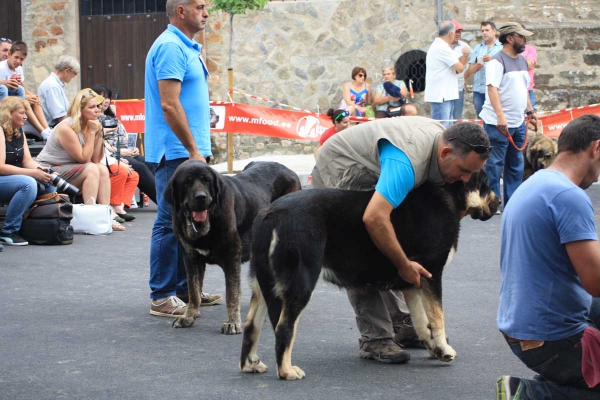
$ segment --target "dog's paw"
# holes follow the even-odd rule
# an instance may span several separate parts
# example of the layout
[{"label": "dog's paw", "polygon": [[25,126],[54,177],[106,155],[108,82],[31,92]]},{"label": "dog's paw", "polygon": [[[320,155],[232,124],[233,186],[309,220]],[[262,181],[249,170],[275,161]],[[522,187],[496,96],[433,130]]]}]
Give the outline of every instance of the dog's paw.
[{"label": "dog's paw", "polygon": [[193,326],[194,323],[196,318],[190,317],[180,317],[175,320],[172,325],[173,328],[185,328]]},{"label": "dog's paw", "polygon": [[450,362],[454,360],[456,357],[456,352],[451,346],[447,345],[443,347],[436,347],[433,351],[433,356],[440,361],[446,362]]},{"label": "dog's paw", "polygon": [[280,369],[278,373],[280,379],[291,380],[299,380],[304,378],[305,374],[303,370],[296,366],[292,366],[287,370]]},{"label": "dog's paw", "polygon": [[241,368],[242,372],[249,373],[263,373],[267,371],[268,367],[262,362],[258,358],[256,361],[252,361],[248,358],[247,357],[244,363],[244,364]]},{"label": "dog's paw", "polygon": [[303,370],[296,366],[291,366],[288,370],[284,371],[285,370],[279,370],[279,375],[280,379],[291,380],[299,380],[304,378],[305,374]]},{"label": "dog's paw", "polygon": [[241,322],[226,322],[222,324],[221,333],[223,334],[230,335],[237,334],[241,334],[242,332],[242,326]]}]

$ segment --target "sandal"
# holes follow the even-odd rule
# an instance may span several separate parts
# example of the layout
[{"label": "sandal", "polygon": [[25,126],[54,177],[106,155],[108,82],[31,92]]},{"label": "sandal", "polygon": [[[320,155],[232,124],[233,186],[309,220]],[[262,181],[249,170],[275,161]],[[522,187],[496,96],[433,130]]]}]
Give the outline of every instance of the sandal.
[{"label": "sandal", "polygon": [[113,220],[112,227],[113,231],[125,231],[126,229],[126,227],[122,225],[118,222],[115,220]]}]

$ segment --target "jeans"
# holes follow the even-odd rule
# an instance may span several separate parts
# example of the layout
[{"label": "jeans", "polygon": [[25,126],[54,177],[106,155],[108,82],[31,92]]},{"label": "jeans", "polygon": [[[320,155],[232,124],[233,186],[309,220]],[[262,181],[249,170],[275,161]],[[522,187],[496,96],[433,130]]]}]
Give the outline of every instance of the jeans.
[{"label": "jeans", "polygon": [[527,399],[572,399],[583,400],[600,398],[600,384],[589,390],[582,374],[582,354],[581,339],[583,332],[558,341],[546,341],[543,346],[533,349],[522,351],[520,342],[507,342],[513,352],[526,366],[539,374],[544,380],[540,381],[523,379],[526,389]]},{"label": "jeans", "polygon": [[535,107],[535,103],[534,94],[533,90],[530,90],[528,91],[531,104],[532,107]]},{"label": "jeans", "polygon": [[0,175],[0,202],[5,203],[9,203],[3,226],[1,231],[6,234],[19,232],[22,223],[23,217],[35,200],[37,196],[44,193],[55,192],[56,188],[47,184],[46,183],[40,191],[38,183],[34,178],[24,175]]},{"label": "jeans", "polygon": [[188,159],[183,158],[166,161],[164,156],[160,163],[156,165],[155,172],[156,193],[158,210],[151,236],[150,261],[150,276],[149,283],[151,291],[150,297],[155,300],[171,296],[177,293],[188,293],[186,273],[183,261],[183,251],[172,229],[171,205],[164,200],[164,193],[168,182],[178,166]]},{"label": "jeans", "polygon": [[460,90],[459,93],[459,98],[455,100],[453,100],[453,119],[458,120],[462,119],[463,117],[464,101],[464,94],[465,94],[464,90]]},{"label": "jeans", "polygon": [[431,118],[435,120],[443,121],[442,123],[446,128],[452,123],[448,120],[453,120],[453,112],[454,100],[447,100],[449,101],[437,102],[430,102],[431,112]]},{"label": "jeans", "polygon": [[0,101],[4,98],[8,96],[16,96],[20,97],[24,99],[25,97],[25,91],[22,86],[18,86],[18,88],[16,89],[10,89],[6,86],[4,85],[0,85]]},{"label": "jeans", "polygon": [[479,118],[479,115],[485,102],[485,93],[481,93],[479,92],[473,91],[473,102],[475,109],[476,114],[476,118]]},{"label": "jeans", "polygon": [[[488,135],[491,143],[492,149],[490,157],[485,166],[485,171],[488,176],[490,187],[499,198],[501,198],[500,185],[500,179],[503,175],[504,185],[504,197],[503,199],[505,207],[514,192],[522,182],[524,165],[524,160],[522,151],[517,151],[503,134],[498,130],[496,126],[484,123],[484,128]],[[512,137],[516,146],[521,147],[524,143],[526,132],[526,126],[524,121],[518,128],[509,128],[509,133]]]}]

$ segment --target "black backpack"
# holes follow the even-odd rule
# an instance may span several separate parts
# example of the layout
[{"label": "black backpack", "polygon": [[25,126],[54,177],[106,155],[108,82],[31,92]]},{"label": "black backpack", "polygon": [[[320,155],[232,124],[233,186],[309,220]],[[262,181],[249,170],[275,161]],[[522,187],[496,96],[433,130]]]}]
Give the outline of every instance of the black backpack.
[{"label": "black backpack", "polygon": [[31,244],[46,245],[72,244],[73,240],[73,229],[70,223],[73,216],[73,206],[68,196],[63,194],[52,193],[43,195],[38,197],[25,215],[22,224],[19,234]]}]

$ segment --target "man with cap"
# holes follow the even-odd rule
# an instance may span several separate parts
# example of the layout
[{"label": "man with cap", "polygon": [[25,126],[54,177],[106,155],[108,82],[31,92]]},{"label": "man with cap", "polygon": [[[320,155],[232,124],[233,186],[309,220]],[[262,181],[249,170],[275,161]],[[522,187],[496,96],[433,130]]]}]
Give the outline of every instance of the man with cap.
[{"label": "man with cap", "polygon": [[[465,69],[460,73],[457,74],[458,88],[458,99],[453,101],[453,119],[458,120],[463,118],[464,96],[465,73],[467,70],[467,65],[465,65]],[[460,41],[463,29],[459,22],[455,20],[452,20],[455,28],[455,36],[450,46],[454,52],[459,57],[466,56],[468,60],[472,49],[467,43]]]},{"label": "man with cap", "polygon": [[424,100],[430,104],[431,108],[431,117],[436,120],[440,120],[444,126],[448,126],[453,118],[453,110],[454,100],[458,99],[458,86],[457,75],[463,72],[468,62],[468,56],[464,54],[459,57],[454,52],[450,46],[454,41],[455,37],[455,26],[452,21],[443,21],[439,27],[438,38],[435,39],[427,53],[426,62],[426,71]]},{"label": "man with cap", "polygon": [[[493,149],[485,169],[488,176],[490,186],[497,196],[501,198],[500,185],[500,179],[503,175],[504,185],[504,204],[508,203],[510,197],[522,182],[524,163],[523,154],[515,147],[521,147],[525,141],[526,131],[524,113],[536,124],[537,116],[531,104],[528,93],[529,78],[527,61],[521,54],[525,48],[526,38],[534,34],[515,22],[510,22],[499,29],[499,40],[503,47],[502,51],[495,54],[488,63],[486,69],[486,83],[487,89],[486,98],[480,116],[484,123],[484,128],[488,135]],[[513,139],[514,145],[509,142],[509,137]]]}]

